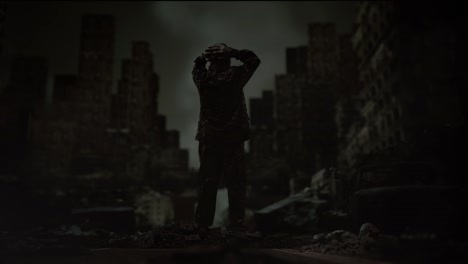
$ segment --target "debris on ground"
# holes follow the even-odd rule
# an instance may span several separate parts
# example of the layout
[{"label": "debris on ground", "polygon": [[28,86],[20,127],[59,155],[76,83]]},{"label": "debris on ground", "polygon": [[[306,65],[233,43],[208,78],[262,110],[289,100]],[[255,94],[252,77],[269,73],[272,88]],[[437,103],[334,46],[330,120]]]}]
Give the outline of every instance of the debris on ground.
[{"label": "debris on ground", "polygon": [[325,253],[330,254],[343,255],[350,256],[361,255],[365,255],[361,248],[360,244],[360,240],[359,236],[353,233],[347,231],[341,230],[337,230],[327,234],[325,233],[318,234],[314,236],[310,244],[300,248],[301,253],[302,252]]}]

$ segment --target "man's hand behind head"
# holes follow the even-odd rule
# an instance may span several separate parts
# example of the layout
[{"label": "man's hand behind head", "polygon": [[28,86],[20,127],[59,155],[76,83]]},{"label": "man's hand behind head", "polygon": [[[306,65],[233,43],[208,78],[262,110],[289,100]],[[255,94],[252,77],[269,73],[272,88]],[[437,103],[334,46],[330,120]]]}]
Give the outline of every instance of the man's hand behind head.
[{"label": "man's hand behind head", "polygon": [[226,59],[231,58],[232,48],[228,47],[226,44],[220,43],[219,44],[215,44],[207,48],[204,53],[205,57],[209,60],[222,59]]}]

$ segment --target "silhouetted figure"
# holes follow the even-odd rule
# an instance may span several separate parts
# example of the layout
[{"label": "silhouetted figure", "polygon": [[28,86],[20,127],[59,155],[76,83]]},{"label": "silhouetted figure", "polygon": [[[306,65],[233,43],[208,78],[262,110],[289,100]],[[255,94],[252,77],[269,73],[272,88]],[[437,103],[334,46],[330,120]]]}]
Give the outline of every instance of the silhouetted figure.
[{"label": "silhouetted figure", "polygon": [[[196,138],[199,142],[200,174],[201,182],[198,205],[195,218],[199,228],[202,232],[212,225],[214,219],[217,191],[222,174],[228,191],[230,228],[242,228],[245,214],[246,179],[244,152],[244,142],[250,138],[250,126],[244,97],[243,88],[256,70],[260,63],[260,59],[251,50],[239,50],[231,48],[224,44],[217,44],[207,48],[203,54],[195,59],[195,63],[192,74],[200,96],[201,108]],[[244,64],[241,66],[230,66],[231,57],[239,60]],[[205,69],[207,61],[210,61],[209,70]]]}]

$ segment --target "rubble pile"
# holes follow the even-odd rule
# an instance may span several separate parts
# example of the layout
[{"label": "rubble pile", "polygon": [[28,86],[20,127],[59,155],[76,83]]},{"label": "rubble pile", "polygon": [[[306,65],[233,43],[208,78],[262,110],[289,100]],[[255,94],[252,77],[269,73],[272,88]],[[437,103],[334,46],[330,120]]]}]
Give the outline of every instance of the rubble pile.
[{"label": "rubble pile", "polygon": [[311,238],[300,238],[293,235],[280,233],[264,236],[251,236],[243,234],[231,234],[223,229],[212,229],[203,240],[202,240],[193,227],[176,224],[170,224],[145,232],[139,232],[133,235],[124,235],[112,234],[109,240],[109,247],[128,248],[184,248],[196,245],[199,246],[224,246],[235,245],[240,247],[259,248],[294,248],[308,244]]},{"label": "rubble pile", "polygon": [[202,241],[193,227],[173,223],[168,225],[162,226],[146,232],[138,232],[132,235],[126,235],[112,234],[109,240],[109,246],[112,247],[135,248],[183,248],[192,245],[196,242],[199,242],[205,244],[222,244],[225,239],[219,230],[213,230],[207,238]]},{"label": "rubble pile", "polygon": [[299,238],[295,235],[278,233],[270,235],[260,236],[249,236],[242,233],[236,234],[230,233],[223,229],[212,229],[205,238],[201,239],[194,227],[173,223],[168,225],[162,226],[145,232],[125,233],[117,233],[102,229],[85,229],[77,225],[63,225],[51,228],[42,227],[25,230],[18,232],[10,232],[4,231],[0,233],[0,253],[15,254],[39,254],[50,252],[83,252],[90,249],[103,248],[142,248],[146,249],[153,248],[163,249],[174,248],[185,248],[193,246],[234,246],[244,248],[296,248],[308,244],[311,238]]},{"label": "rubble pile", "polygon": [[377,257],[382,253],[381,251],[382,247],[390,248],[391,246],[396,247],[397,239],[396,237],[381,234],[380,230],[374,225],[370,223],[366,223],[361,226],[359,235],[343,230],[338,230],[328,233],[321,233],[314,236],[310,244],[300,247],[299,250],[304,253],[310,252],[315,253],[322,253],[346,256]]},{"label": "rubble pile", "polygon": [[300,236],[288,234],[283,234],[279,233],[281,234],[276,234],[265,236],[253,242],[250,247],[254,248],[277,249],[292,249],[301,247],[310,244],[311,237],[307,236]]},{"label": "rubble pile", "polygon": [[86,254],[90,249],[107,248],[171,249],[217,247],[225,248],[272,249],[281,249],[294,251],[312,255],[318,253],[370,259],[379,259],[410,258],[416,256],[425,256],[430,259],[450,253],[454,256],[466,256],[466,245],[457,245],[453,243],[447,243],[438,239],[435,234],[402,234],[398,236],[384,235],[375,225],[368,223],[362,225],[358,234],[343,230],[336,230],[332,232],[313,235],[288,233],[260,234],[256,236],[243,233],[230,233],[223,229],[212,229],[205,238],[202,240],[193,226],[173,223],[144,232],[128,233],[115,233],[100,229],[88,229],[75,225],[50,228],[36,228],[19,232],[0,231],[0,254],[28,255],[35,254]]},{"label": "rubble pile", "polygon": [[352,256],[364,258],[381,259],[392,259],[405,258],[410,259],[416,257],[420,258],[423,256],[429,260],[448,254],[449,251],[452,256],[463,254],[461,252],[466,251],[466,246],[456,246],[452,243],[436,238],[436,234],[400,234],[400,236],[384,234],[374,225],[370,223],[364,223],[361,227],[358,235],[348,231],[342,230],[338,230],[328,233],[322,233],[315,235],[308,245],[303,246],[295,249],[303,253],[321,253],[345,256]]},{"label": "rubble pile", "polygon": [[341,230],[337,230],[330,233],[321,233],[314,236],[310,244],[302,247],[300,249],[301,252],[325,253],[330,254],[345,255],[350,256],[357,255],[361,255],[362,253],[359,237],[357,235],[347,231]]}]

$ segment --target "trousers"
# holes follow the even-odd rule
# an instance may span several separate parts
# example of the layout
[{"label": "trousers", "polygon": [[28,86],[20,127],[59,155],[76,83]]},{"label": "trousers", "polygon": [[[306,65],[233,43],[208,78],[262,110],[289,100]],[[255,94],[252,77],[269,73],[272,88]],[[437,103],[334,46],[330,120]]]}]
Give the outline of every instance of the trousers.
[{"label": "trousers", "polygon": [[198,196],[198,203],[195,214],[195,220],[199,226],[210,227],[213,223],[216,206],[216,200],[218,188],[223,185],[227,188],[228,194],[230,226],[242,226],[245,215],[246,181],[244,142],[199,142],[199,157],[200,161],[199,178],[200,182]]}]

